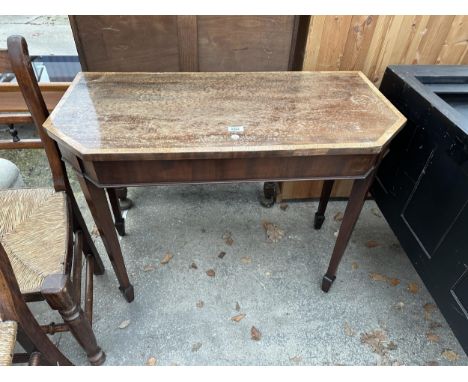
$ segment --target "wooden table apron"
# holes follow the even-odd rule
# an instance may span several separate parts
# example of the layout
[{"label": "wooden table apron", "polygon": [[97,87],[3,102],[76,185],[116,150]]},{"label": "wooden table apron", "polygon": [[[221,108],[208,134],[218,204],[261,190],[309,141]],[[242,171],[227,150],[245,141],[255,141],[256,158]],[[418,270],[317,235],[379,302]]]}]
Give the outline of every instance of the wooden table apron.
[{"label": "wooden table apron", "polygon": [[[325,72],[278,72],[274,73],[168,73],[127,74],[103,73],[79,74],[44,125],[48,133],[57,143],[63,158],[75,171],[125,297],[130,302],[133,298],[133,288],[129,280],[106,194],[105,188],[187,183],[214,183],[256,181],[326,180],[317,212],[323,218],[334,179],[355,179],[327,271],[322,280],[322,290],[327,292],[335,279],[337,269],[359,215],[382,154],[391,139],[404,124],[404,118],[360,72]],[[246,122],[246,130],[237,143],[231,140],[225,129],[234,118]],[[79,130],[82,123],[86,129]]]}]

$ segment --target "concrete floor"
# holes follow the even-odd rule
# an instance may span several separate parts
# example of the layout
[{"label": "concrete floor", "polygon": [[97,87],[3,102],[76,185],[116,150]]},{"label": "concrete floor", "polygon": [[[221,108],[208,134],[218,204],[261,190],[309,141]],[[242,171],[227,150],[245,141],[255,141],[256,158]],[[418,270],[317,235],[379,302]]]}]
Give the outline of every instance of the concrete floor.
[{"label": "concrete floor", "polygon": [[[263,208],[257,203],[262,184],[252,184],[147,187],[130,189],[129,194],[136,204],[126,215],[127,235],[120,241],[136,297],[132,304],[125,303],[117,288],[117,282],[99,237],[95,240],[107,268],[106,274],[95,279],[94,329],[99,343],[107,354],[107,365],[143,365],[150,362],[159,365],[468,365],[468,359],[375,204],[370,201],[366,203],[340,268],[337,279],[328,295],[320,291],[320,283],[328,262],[340,222],[337,214],[344,212],[345,202],[331,202],[322,231],[314,231],[311,224],[317,202],[290,202],[284,210],[277,205],[270,209]],[[0,156],[18,164],[28,187],[52,185],[43,151],[30,150],[0,151]],[[71,44],[48,39],[56,29],[45,22],[32,28],[19,19],[0,17],[0,48],[6,35],[13,33],[42,33],[38,46],[57,47]],[[87,365],[86,357],[69,333],[51,337],[75,364]],[[263,226],[264,222],[274,223],[285,233],[277,243],[268,243]],[[33,303],[33,309],[41,321],[58,320],[44,303]],[[72,175],[72,184],[91,230],[93,225],[83,197]],[[251,340],[252,325],[262,333],[258,341]],[[30,127],[19,127],[21,137],[31,136]],[[165,266],[160,262],[169,252],[174,256]],[[67,24],[59,17],[61,30],[67,30]],[[240,314],[246,314],[238,323],[231,319]],[[231,246],[225,238],[228,231],[232,240]],[[207,275],[207,270],[214,270],[214,278]],[[0,139],[8,136],[3,127]],[[226,254],[222,259],[218,256],[223,250]]]},{"label": "concrete floor", "polygon": [[52,54],[57,55],[77,55],[72,33],[67,16],[46,16],[32,15],[30,16],[0,16],[0,49],[6,49],[6,45],[7,37],[14,34],[19,34],[24,36],[28,43],[30,55]]}]

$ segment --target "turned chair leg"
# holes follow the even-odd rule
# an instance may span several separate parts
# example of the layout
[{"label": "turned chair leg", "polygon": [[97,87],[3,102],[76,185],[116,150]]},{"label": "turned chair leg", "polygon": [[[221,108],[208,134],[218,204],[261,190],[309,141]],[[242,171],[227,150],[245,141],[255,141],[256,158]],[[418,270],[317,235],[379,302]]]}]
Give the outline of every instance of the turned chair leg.
[{"label": "turned chair leg", "polygon": [[33,352],[30,357],[28,364],[30,366],[39,366],[43,364],[47,364],[42,360],[42,356],[41,353],[37,352]]},{"label": "turned chair leg", "polygon": [[[21,354],[14,355],[13,363],[21,363],[30,362],[31,360],[38,359],[36,354],[33,358],[34,353],[38,353],[41,355],[40,360],[40,365],[50,365],[73,366],[73,363],[63,354],[56,347],[32,314],[28,308],[21,318],[20,328],[17,335],[17,340],[26,352],[26,354],[30,354],[29,359],[23,359]],[[27,306],[25,305],[20,310]]]},{"label": "turned chair leg", "polygon": [[100,365],[104,363],[105,359],[105,354],[98,345],[90,323],[80,306],[78,302],[74,300],[73,287],[68,276],[61,274],[55,274],[46,277],[42,286],[41,293],[52,309],[57,310],[63,318],[64,322],[68,325],[71,332],[78,342],[86,352],[89,362],[93,365]]},{"label": "turned chair leg", "polygon": [[115,222],[114,223],[116,229],[120,236],[125,236],[125,221],[122,215],[121,210],[121,205],[119,204],[119,200],[117,194],[117,192],[115,188],[107,188],[107,191]]},{"label": "turned chair leg", "polygon": [[318,230],[322,226],[325,219],[325,213],[326,209],[334,183],[334,180],[324,180],[321,195],[317,212],[315,213],[314,222],[314,229]]},{"label": "turned chair leg", "polygon": [[92,325],[93,309],[93,297],[94,279],[93,274],[94,276],[94,265],[95,261],[94,257],[88,255],[86,258],[86,262],[85,285],[85,293],[84,310],[85,314],[91,325]]}]

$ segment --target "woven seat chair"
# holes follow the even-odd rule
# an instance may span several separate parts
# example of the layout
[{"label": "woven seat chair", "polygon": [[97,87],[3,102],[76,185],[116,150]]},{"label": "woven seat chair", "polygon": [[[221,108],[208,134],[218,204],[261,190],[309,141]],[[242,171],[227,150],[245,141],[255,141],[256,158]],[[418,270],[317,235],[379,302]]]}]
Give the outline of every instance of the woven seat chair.
[{"label": "woven seat chair", "polygon": [[[72,364],[58,349],[52,342],[47,335],[43,327],[41,327],[29,309],[24,299],[8,256],[3,246],[0,243],[0,366],[6,366],[12,363],[27,363],[30,365],[61,365],[66,366]],[[13,354],[17,339],[26,352]]]},{"label": "woven seat chair", "polygon": [[[10,36],[7,42],[11,66],[43,144],[52,173],[54,187],[49,189],[21,189],[0,191],[0,240],[13,270],[13,275],[23,299],[28,302],[45,299],[52,309],[57,310],[62,316],[64,323],[39,326],[41,333],[53,334],[57,332],[70,331],[85,351],[91,364],[100,366],[105,360],[105,355],[97,344],[92,328],[93,274],[104,274],[104,267],[87,228],[71,189],[65,167],[55,142],[48,137],[42,126],[49,114],[33,71],[26,42],[22,36]],[[81,306],[83,255],[86,260],[84,311]],[[31,330],[24,336],[26,329],[22,320],[19,324],[19,342],[24,346],[25,338],[30,336]],[[33,346],[26,344],[27,352],[33,352],[38,343],[33,342]],[[0,304],[8,291],[0,288]]]}]

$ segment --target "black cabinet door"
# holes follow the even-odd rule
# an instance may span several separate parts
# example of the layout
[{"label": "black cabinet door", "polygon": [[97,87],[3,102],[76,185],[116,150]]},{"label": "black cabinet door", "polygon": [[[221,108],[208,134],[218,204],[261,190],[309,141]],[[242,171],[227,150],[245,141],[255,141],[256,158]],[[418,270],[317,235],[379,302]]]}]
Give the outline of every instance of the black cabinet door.
[{"label": "black cabinet door", "polygon": [[[387,70],[382,83],[381,90],[408,119],[408,123],[390,145],[388,155],[383,159],[371,191],[378,205],[447,321],[464,349],[468,353],[468,153],[467,146],[457,134],[453,124],[445,117],[443,109],[451,107],[441,99],[439,105],[434,103],[434,92],[427,101],[424,96],[423,86],[415,86],[418,91],[412,91],[412,82],[407,83],[408,75],[398,75],[398,71]],[[468,106],[468,99],[464,100]]]}]

